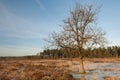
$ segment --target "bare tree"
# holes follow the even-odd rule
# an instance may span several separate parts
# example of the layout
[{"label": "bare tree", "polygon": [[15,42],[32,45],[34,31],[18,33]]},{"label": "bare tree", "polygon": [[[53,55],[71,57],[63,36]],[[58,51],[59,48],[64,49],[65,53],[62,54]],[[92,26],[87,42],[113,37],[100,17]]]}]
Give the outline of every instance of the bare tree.
[{"label": "bare tree", "polygon": [[66,48],[78,50],[79,51],[77,51],[80,56],[80,73],[85,73],[83,62],[83,58],[82,51],[83,48],[90,48],[102,45],[105,41],[105,36],[104,38],[105,33],[99,28],[96,27],[96,23],[97,15],[99,11],[99,7],[96,8],[96,7],[90,4],[85,5],[77,4],[76,4],[75,8],[71,11],[70,12],[70,16],[66,19],[62,22],[64,22],[63,29],[62,31],[58,33],[54,32],[51,35],[50,40],[49,38],[50,43],[53,43],[51,44],[61,48]]}]

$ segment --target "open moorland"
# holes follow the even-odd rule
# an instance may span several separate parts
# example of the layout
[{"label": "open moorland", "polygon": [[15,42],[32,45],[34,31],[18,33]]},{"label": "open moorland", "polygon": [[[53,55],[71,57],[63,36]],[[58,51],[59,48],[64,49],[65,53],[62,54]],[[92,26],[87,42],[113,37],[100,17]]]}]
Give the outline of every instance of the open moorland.
[{"label": "open moorland", "polygon": [[84,59],[84,64],[86,72],[86,74],[79,74],[79,59],[39,59],[35,60],[29,59],[1,59],[0,62],[0,80],[120,80],[120,58],[98,58],[100,59],[95,58],[93,59]]}]

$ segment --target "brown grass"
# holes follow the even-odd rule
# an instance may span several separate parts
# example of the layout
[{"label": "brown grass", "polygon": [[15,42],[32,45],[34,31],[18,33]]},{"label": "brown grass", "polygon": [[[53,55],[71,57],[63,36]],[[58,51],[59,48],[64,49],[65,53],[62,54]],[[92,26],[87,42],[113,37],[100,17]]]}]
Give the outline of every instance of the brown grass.
[{"label": "brown grass", "polygon": [[[13,79],[18,80],[73,80],[72,76],[69,74],[69,70],[67,68],[70,66],[66,65],[65,61],[64,64],[62,60],[36,60],[31,61],[33,60],[10,60],[6,61],[2,60],[1,62],[0,60],[0,80],[9,80]],[[63,64],[60,63],[62,62]]]},{"label": "brown grass", "polygon": [[[0,63],[0,80],[13,80],[11,79],[16,80],[74,80],[72,76],[71,77],[70,72],[74,71],[76,68],[77,70],[76,65],[77,67],[79,63],[79,59],[42,59],[38,60],[1,60]],[[120,58],[102,58],[96,59],[98,58],[90,59],[86,58],[88,59],[84,59],[84,62],[87,63],[91,62],[95,63],[104,62],[116,62],[120,61]],[[108,80],[109,80],[109,77],[106,77],[103,79]],[[114,80],[116,79],[111,79]]]}]

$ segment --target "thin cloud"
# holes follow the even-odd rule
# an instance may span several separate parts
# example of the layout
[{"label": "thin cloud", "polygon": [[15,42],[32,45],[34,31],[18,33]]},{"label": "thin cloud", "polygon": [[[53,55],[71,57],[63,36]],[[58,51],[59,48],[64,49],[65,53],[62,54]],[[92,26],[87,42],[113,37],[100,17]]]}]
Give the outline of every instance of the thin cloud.
[{"label": "thin cloud", "polygon": [[8,44],[7,46],[3,46],[1,47],[0,45],[0,56],[20,56],[31,55],[35,55],[39,52],[43,50],[38,47],[24,46],[17,46],[19,45],[15,46],[10,46],[12,45],[9,46]]},{"label": "thin cloud", "polygon": [[43,10],[43,11],[47,11],[45,7],[41,2],[40,0],[35,0],[36,2],[39,6],[39,8]]},{"label": "thin cloud", "polygon": [[17,15],[9,10],[8,11],[8,7],[7,9],[6,6],[2,4],[0,4],[0,36],[8,37],[23,38],[37,38],[42,39],[46,36],[42,34],[41,35],[40,31],[38,31],[40,32],[36,31],[40,26],[35,23],[33,23],[27,20],[22,17]]}]

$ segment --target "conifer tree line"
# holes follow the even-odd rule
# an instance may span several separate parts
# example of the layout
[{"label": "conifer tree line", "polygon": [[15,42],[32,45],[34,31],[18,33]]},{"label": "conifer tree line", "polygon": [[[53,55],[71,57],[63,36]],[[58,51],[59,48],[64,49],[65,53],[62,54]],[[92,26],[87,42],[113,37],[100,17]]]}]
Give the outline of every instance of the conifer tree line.
[{"label": "conifer tree line", "polygon": [[[120,46],[110,46],[112,47],[102,48],[102,47],[91,49],[92,48],[83,49],[82,51],[82,55],[86,58],[100,58],[115,57],[120,57]],[[78,52],[76,51],[79,51],[74,49],[74,50],[62,48],[60,49],[50,49],[44,50],[44,51],[37,54],[39,56],[42,58],[78,58],[79,56]]]}]

